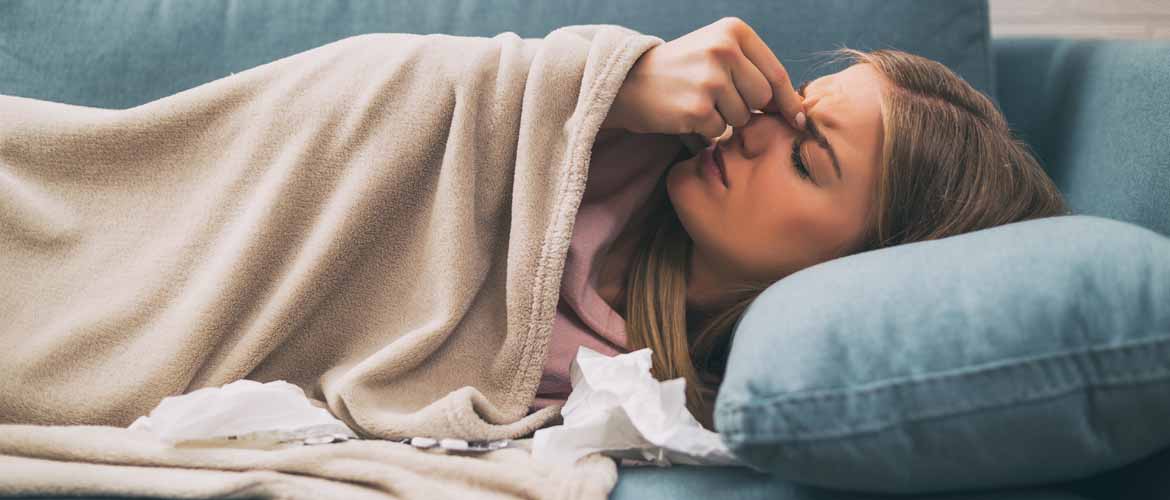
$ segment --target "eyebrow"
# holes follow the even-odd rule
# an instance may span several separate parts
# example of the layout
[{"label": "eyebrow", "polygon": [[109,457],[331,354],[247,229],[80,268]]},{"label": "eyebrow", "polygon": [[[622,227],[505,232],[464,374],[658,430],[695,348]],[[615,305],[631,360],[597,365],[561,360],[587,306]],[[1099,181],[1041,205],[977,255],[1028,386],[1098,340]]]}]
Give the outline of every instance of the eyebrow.
[{"label": "eyebrow", "polygon": [[[806,127],[813,139],[828,150],[835,172],[839,180],[843,180],[841,170],[837,156],[834,149],[816,125],[810,116],[806,113],[805,118]],[[805,81],[798,88],[798,94],[804,97],[806,88],[810,81]]]}]

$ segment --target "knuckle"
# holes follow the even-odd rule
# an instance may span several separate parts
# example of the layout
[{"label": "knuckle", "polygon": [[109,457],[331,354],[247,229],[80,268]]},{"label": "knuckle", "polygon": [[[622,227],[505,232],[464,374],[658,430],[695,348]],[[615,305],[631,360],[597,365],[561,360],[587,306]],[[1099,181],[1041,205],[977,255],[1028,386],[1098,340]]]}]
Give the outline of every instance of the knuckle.
[{"label": "knuckle", "polygon": [[772,72],[772,76],[771,80],[775,82],[784,83],[790,83],[789,75],[786,69],[781,65],[777,65],[776,69]]},{"label": "knuckle", "polygon": [[697,85],[701,92],[708,94],[719,91],[725,85],[726,75],[718,66],[712,65],[705,69],[698,77]]},{"label": "knuckle", "polygon": [[714,112],[712,106],[702,100],[696,99],[685,107],[683,112],[685,117],[692,123],[703,123],[709,119],[710,114]]},{"label": "knuckle", "polygon": [[722,38],[718,41],[713,43],[708,49],[708,53],[717,60],[722,61],[729,61],[736,56],[739,50],[738,46],[734,39],[728,38]]},{"label": "knuckle", "polygon": [[740,18],[736,16],[725,16],[718,21],[727,29],[734,30],[738,30],[747,27],[747,23]]},{"label": "knuckle", "polygon": [[701,92],[708,95],[714,95],[720,93],[724,87],[723,80],[713,77],[703,79],[698,85]]}]

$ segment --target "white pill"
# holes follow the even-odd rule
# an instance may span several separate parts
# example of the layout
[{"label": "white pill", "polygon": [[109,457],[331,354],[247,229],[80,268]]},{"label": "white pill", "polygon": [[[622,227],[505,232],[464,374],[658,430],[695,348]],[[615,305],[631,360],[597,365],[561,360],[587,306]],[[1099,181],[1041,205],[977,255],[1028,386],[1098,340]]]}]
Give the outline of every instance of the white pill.
[{"label": "white pill", "polygon": [[328,436],[318,436],[310,437],[303,440],[304,444],[311,445],[324,444],[333,443],[335,437],[326,435]]},{"label": "white pill", "polygon": [[428,448],[432,447],[436,445],[436,440],[431,438],[423,437],[413,437],[410,442],[411,445],[420,448]]},{"label": "white pill", "polygon": [[460,439],[449,438],[445,438],[440,441],[440,446],[445,449],[454,450],[467,450],[469,446],[467,441]]}]

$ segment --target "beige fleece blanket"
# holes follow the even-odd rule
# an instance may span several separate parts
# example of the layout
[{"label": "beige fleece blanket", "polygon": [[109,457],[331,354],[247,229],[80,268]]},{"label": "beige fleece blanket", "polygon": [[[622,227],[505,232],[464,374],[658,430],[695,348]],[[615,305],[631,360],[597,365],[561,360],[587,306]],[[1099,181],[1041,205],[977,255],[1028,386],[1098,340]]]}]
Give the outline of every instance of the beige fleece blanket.
[{"label": "beige fleece blanket", "polygon": [[[375,34],[350,37],[132,108],[109,110],[0,95],[0,425],[0,494],[112,494],[172,497],[371,498],[519,497],[528,498],[604,498],[617,481],[614,461],[594,454],[563,470],[535,462],[524,449],[506,449],[470,458],[420,450],[384,439],[414,436],[492,439],[525,437],[557,416],[557,405],[526,416],[541,375],[565,257],[596,134],[630,66],[663,39],[613,25],[579,25],[559,29],[542,38]],[[297,383],[367,440],[271,451],[218,448],[177,449],[123,428],[168,397],[241,379]]]}]

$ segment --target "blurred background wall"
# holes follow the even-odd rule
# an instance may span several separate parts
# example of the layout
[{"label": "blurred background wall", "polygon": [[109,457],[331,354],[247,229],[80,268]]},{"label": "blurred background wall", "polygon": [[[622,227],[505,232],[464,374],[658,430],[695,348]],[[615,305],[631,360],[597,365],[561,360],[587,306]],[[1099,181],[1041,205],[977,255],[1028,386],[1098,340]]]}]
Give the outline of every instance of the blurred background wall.
[{"label": "blurred background wall", "polygon": [[1170,39],[1170,0],[990,0],[991,36],[1043,36],[1142,39]]}]

